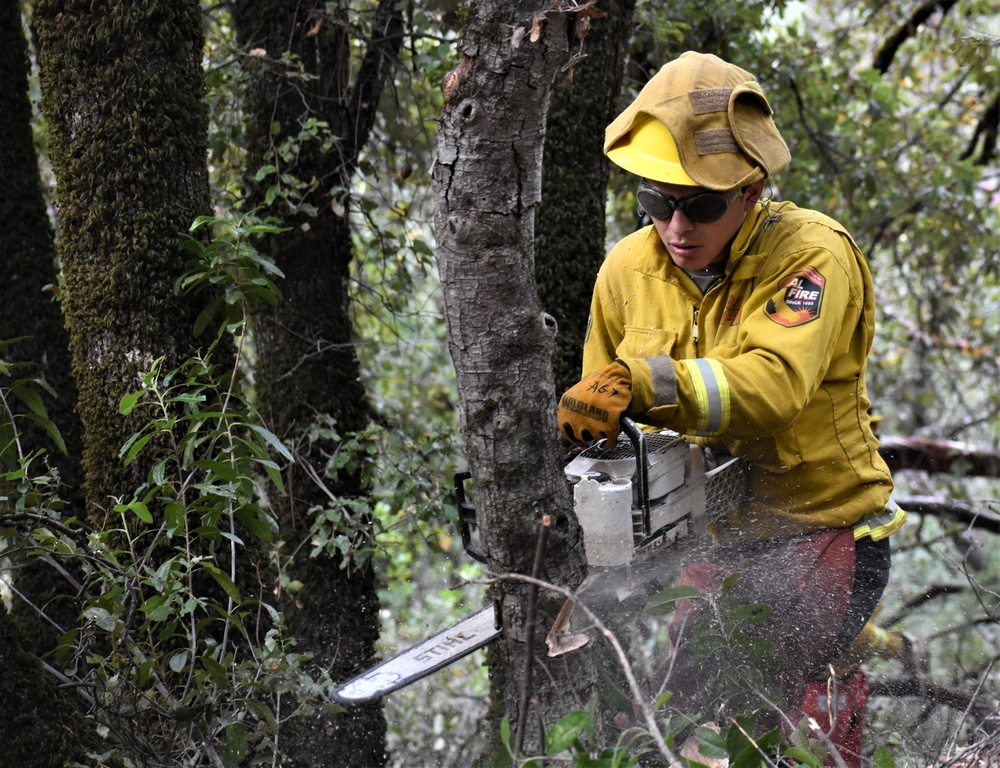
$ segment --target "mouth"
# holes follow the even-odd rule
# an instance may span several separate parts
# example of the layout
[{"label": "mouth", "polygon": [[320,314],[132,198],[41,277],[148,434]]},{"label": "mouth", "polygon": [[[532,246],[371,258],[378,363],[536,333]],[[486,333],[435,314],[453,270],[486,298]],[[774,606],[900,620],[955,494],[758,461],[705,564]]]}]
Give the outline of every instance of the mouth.
[{"label": "mouth", "polygon": [[689,255],[695,252],[699,249],[699,246],[683,243],[672,242],[670,245],[671,250],[678,255],[684,256],[685,255]]}]

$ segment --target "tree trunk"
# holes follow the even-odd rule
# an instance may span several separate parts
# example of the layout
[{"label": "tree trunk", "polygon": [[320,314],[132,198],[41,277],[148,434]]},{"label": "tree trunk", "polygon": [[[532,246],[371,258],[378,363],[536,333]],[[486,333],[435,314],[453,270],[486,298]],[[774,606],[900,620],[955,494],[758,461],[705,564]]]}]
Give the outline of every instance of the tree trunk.
[{"label": "tree trunk", "polygon": [[203,36],[198,3],[193,0],[151,0],[98,6],[88,0],[39,0],[33,13],[39,39],[44,112],[48,125],[49,152],[58,183],[56,197],[65,285],[64,305],[84,433],[83,461],[88,512],[100,529],[109,515],[109,499],[130,495],[146,480],[152,457],[125,467],[117,455],[122,445],[146,420],[142,413],[121,417],[117,406],[123,395],[138,389],[140,373],[149,369],[158,356],[165,357],[164,370],[171,370],[194,349],[193,327],[200,308],[174,293],[173,284],[186,265],[178,244],[196,216],[210,211],[207,171],[207,112],[203,97],[201,62]]},{"label": "tree trunk", "polygon": [[[58,279],[53,230],[46,211],[32,135],[32,113],[29,98],[29,59],[17,3],[5,3],[0,10],[0,101],[7,119],[6,141],[0,144],[0,166],[5,172],[5,182],[0,188],[0,221],[5,222],[0,237],[0,261],[4,266],[4,278],[0,283],[0,340],[21,339],[13,348],[8,359],[33,364],[22,376],[41,378],[55,394],[38,389],[51,420],[59,428],[67,451],[63,453],[43,430],[27,420],[21,423],[26,454],[44,448],[50,466],[55,468],[63,485],[59,492],[71,515],[82,514],[81,426],[75,410],[77,396],[61,308],[55,296]],[[80,608],[65,596],[65,582],[47,562],[35,557],[14,574],[17,597],[10,605],[10,616],[25,637],[25,642],[42,654],[52,649],[61,632],[53,630],[51,622],[65,630],[74,625]],[[49,621],[38,615],[44,609]]]},{"label": "tree trunk", "polygon": [[101,742],[93,727],[93,721],[86,719],[65,690],[60,691],[43,670],[37,656],[24,648],[21,638],[0,600],[0,716],[4,724],[0,731],[0,765],[22,768],[59,768],[72,764],[88,764],[88,751],[92,754],[100,750]]},{"label": "tree trunk", "polygon": [[[326,670],[335,681],[343,681],[373,664],[380,628],[375,575],[370,557],[327,551],[313,557],[310,528],[333,502],[312,477],[321,476],[334,496],[347,499],[368,494],[358,475],[344,471],[326,478],[326,463],[342,449],[341,439],[367,425],[369,407],[360,379],[348,302],[349,267],[353,257],[347,192],[377,112],[381,90],[390,77],[402,41],[401,18],[396,0],[380,2],[373,18],[365,56],[352,84],[349,75],[354,42],[350,35],[349,4],[307,3],[285,0],[241,0],[233,6],[236,26],[243,49],[264,52],[252,61],[253,80],[248,95],[249,167],[252,174],[266,165],[280,166],[282,173],[304,180],[320,179],[315,212],[291,204],[270,209],[292,230],[267,239],[261,247],[284,273],[280,305],[255,315],[254,336],[258,353],[256,383],[260,411],[276,433],[295,446],[296,461],[289,469],[287,497],[274,500],[281,533],[291,557],[285,572],[305,586],[283,604],[298,650],[315,655],[317,671]],[[337,714],[319,713],[293,719],[282,728],[282,741],[285,766],[340,766],[348,754],[356,765],[375,766],[385,764],[385,719],[380,701]],[[292,163],[276,157],[275,146],[296,136],[309,120],[324,120],[337,140],[332,150],[322,151],[318,142],[302,141]],[[280,60],[284,53],[292,54],[314,80],[296,79]],[[332,419],[337,435],[309,434],[324,414]],[[253,199],[262,202],[272,178],[265,176]],[[368,520],[355,520],[356,535],[367,535]]]},{"label": "tree trunk", "polygon": [[535,225],[535,270],[542,306],[557,320],[559,333],[554,360],[555,389],[557,396],[578,381],[582,370],[582,351],[589,315],[591,297],[596,275],[606,253],[605,201],[610,165],[603,153],[604,129],[617,113],[617,97],[621,90],[635,0],[604,0],[596,5],[606,16],[592,20],[584,40],[575,40],[572,52],[586,55],[557,77],[547,118],[541,200]]},{"label": "tree trunk", "polygon": [[[536,291],[533,254],[534,214],[541,193],[541,158],[552,81],[567,59],[568,15],[549,2],[523,3],[512,13],[509,2],[472,3],[464,33],[461,65],[444,79],[445,105],[441,116],[434,176],[438,265],[442,281],[450,350],[456,367],[462,433],[471,468],[482,545],[492,574],[531,574],[542,518],[551,519],[543,579],[574,588],[586,575],[581,542],[563,473],[555,416],[552,359],[556,329],[554,319],[541,310]],[[503,635],[498,644],[499,668],[493,668],[493,700],[502,702],[511,723],[517,723],[530,645],[539,652],[562,598],[543,592],[539,597],[537,630],[531,635],[526,617],[531,591],[520,582],[503,580],[494,585],[492,595],[503,621]],[[535,674],[531,696],[536,708],[528,721],[548,727],[571,708],[582,706],[594,692],[593,661],[588,650],[563,659],[545,660],[546,674]],[[533,725],[523,737],[525,745],[539,745],[541,737]]]},{"label": "tree trunk", "polygon": [[[196,354],[195,324],[203,305],[174,291],[174,283],[185,272],[187,259],[180,247],[195,217],[211,212],[206,158],[208,123],[201,66],[204,43],[201,13],[197,0],[148,0],[132,3],[95,3],[90,0],[39,0],[34,9],[49,154],[57,181],[58,246],[64,273],[64,306],[83,429],[84,487],[88,519],[123,566],[114,579],[131,569],[155,571],[158,562],[174,555],[171,543],[143,528],[137,516],[127,515],[124,522],[138,534],[128,542],[116,504],[149,487],[151,469],[173,450],[166,439],[150,441],[129,465],[120,456],[121,447],[145,426],[150,412],[139,408],[124,416],[118,409],[123,396],[140,390],[141,376],[159,360],[165,375]],[[257,570],[244,563],[226,563],[231,548],[195,534],[184,541],[192,546],[189,584],[195,599],[227,599],[202,560],[232,577],[245,596],[247,578],[256,578]],[[136,750],[132,759],[142,762],[139,752],[177,743],[160,731],[162,708],[116,710],[117,698],[96,695],[120,748]],[[214,614],[187,635],[168,626],[156,643],[157,654],[194,644],[195,635],[222,653],[246,645],[246,637],[230,629],[239,617],[227,614],[217,623]],[[115,596],[113,607],[128,622],[153,588],[138,578]],[[232,347],[223,339],[211,360],[224,374],[233,369]],[[132,636],[101,650],[101,655],[118,663]],[[187,695],[181,684],[176,691],[161,690],[170,707]],[[249,543],[236,556],[246,558],[253,540],[238,528],[233,536]],[[121,674],[122,700],[136,692],[126,674]],[[189,528],[205,525],[195,504]],[[155,506],[159,524],[165,511]],[[81,631],[81,648],[89,642]]]}]

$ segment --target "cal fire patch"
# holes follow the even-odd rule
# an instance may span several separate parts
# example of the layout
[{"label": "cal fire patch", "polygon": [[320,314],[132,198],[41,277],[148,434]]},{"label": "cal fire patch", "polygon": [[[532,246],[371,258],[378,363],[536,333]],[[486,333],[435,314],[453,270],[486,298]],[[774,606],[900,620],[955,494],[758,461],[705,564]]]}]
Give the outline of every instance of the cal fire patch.
[{"label": "cal fire patch", "polygon": [[781,284],[782,292],[767,302],[765,312],[773,321],[783,326],[790,327],[802,325],[819,317],[824,290],[825,278],[813,268],[807,268],[784,279]]}]

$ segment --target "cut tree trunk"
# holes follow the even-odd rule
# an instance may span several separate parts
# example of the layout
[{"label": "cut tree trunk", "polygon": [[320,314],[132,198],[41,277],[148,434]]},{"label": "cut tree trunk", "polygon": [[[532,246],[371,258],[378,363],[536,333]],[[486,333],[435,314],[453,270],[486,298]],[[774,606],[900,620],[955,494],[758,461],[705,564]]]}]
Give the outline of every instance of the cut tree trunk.
[{"label": "cut tree trunk", "polygon": [[[434,179],[439,270],[443,286],[449,345],[456,370],[462,434],[470,466],[482,547],[492,574],[532,574],[541,523],[547,515],[552,522],[543,559],[542,578],[563,586],[576,587],[586,574],[582,545],[562,469],[562,453],[556,424],[552,361],[557,324],[539,305],[534,274],[534,215],[541,195],[541,160],[548,105],[554,79],[568,59],[568,14],[551,2],[521,3],[514,12],[506,1],[473,3],[461,43],[462,63],[443,82],[446,102],[441,116]],[[545,662],[544,672],[528,675],[531,651],[544,649],[544,636],[563,600],[544,591],[539,594],[535,627],[529,626],[530,589],[520,582],[500,580],[491,591],[504,627],[492,667],[493,695],[514,725],[522,712],[521,699],[532,701],[531,725],[520,736],[526,745],[540,746],[541,732],[563,715],[585,704],[595,691],[593,656],[589,650]]]}]

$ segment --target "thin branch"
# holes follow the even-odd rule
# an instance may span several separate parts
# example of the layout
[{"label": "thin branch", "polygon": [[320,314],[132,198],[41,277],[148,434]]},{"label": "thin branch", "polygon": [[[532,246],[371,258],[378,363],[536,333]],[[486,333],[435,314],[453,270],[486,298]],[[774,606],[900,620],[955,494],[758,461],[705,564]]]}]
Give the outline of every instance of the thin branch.
[{"label": "thin branch", "polygon": [[[537,623],[537,604],[539,587],[537,583],[530,584],[526,621],[526,656],[514,749],[514,755],[520,755],[523,749],[529,705],[532,692],[532,680],[535,630]],[[542,572],[548,533],[551,522],[550,515],[544,515],[539,529],[535,556],[531,577],[538,582]]]},{"label": "thin branch", "polygon": [[897,678],[869,679],[870,696],[903,697],[918,697],[938,705],[943,705],[962,711],[973,711],[977,717],[984,719],[992,713],[989,703],[977,701],[976,696],[965,691],[940,685],[924,679],[910,676]]},{"label": "thin branch", "polygon": [[624,673],[634,700],[641,712],[648,731],[662,757],[670,764],[680,764],[679,759],[667,745],[656,721],[655,714],[633,672],[626,653],[617,638],[599,618],[599,617],[584,604],[578,601],[576,594],[568,589],[521,574],[506,573],[489,580],[490,582],[499,581],[518,581],[530,584],[535,584],[541,588],[555,592],[570,600],[584,612],[593,625],[612,647]]},{"label": "thin branch", "polygon": [[888,71],[898,50],[908,40],[916,35],[920,27],[939,9],[945,15],[955,4],[957,0],[930,0],[917,8],[913,13],[884,44],[875,57],[872,67],[884,74]]}]

